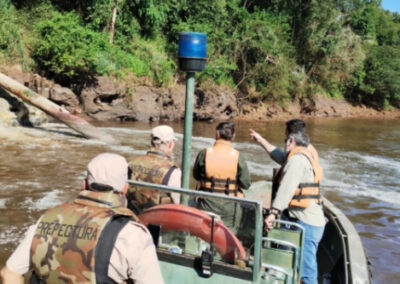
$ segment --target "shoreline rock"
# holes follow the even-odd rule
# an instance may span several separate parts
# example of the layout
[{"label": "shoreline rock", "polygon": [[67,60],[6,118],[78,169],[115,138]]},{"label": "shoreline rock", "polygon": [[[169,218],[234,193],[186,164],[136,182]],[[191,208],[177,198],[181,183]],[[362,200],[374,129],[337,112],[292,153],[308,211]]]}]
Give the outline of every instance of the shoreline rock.
[{"label": "shoreline rock", "polygon": [[[167,88],[158,88],[142,85],[135,85],[125,81],[121,82],[108,77],[98,76],[86,86],[81,87],[74,91],[53,82],[37,74],[27,73],[22,72],[21,66],[0,66],[1,71],[33,90],[65,108],[74,114],[86,116],[99,121],[142,121],[146,122],[163,121],[175,121],[184,119],[185,97],[185,85],[180,84]],[[195,89],[193,120],[202,121],[224,120],[235,119],[233,120],[257,121],[285,120],[295,117],[299,117],[303,119],[326,118],[400,118],[400,110],[380,111],[362,106],[354,106],[342,98],[330,98],[321,94],[316,94],[312,99],[308,99],[301,102],[295,101],[283,107],[276,105],[243,103],[233,90],[229,90],[216,86],[210,87],[199,87]],[[8,121],[8,124],[15,125],[17,120],[21,125],[37,125],[46,121],[45,115],[24,104],[18,99],[6,99],[3,91],[0,95],[0,119]],[[9,109],[16,115],[6,114],[7,106],[5,100],[11,105]]]}]

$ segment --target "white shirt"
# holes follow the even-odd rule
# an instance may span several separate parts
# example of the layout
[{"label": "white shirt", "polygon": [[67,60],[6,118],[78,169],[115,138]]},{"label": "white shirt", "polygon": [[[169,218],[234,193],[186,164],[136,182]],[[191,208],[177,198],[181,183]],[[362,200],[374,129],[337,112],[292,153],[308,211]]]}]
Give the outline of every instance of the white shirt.
[{"label": "white shirt", "polygon": [[[181,177],[182,173],[181,169],[177,168],[175,168],[171,174],[167,185],[170,186],[180,188],[181,186]],[[172,191],[171,196],[171,197],[176,205],[180,203],[180,194],[178,193],[173,193]]]},{"label": "white shirt", "polygon": [[[108,270],[108,276],[118,283],[122,283],[125,279],[130,279],[134,280],[135,284],[162,284],[164,283],[152,238],[148,230],[144,226],[132,221],[130,221],[121,231],[118,236],[112,253]],[[22,276],[31,269],[30,256],[30,251],[33,237],[40,219],[35,225],[30,226],[24,239],[7,261],[7,267],[14,272]]]}]

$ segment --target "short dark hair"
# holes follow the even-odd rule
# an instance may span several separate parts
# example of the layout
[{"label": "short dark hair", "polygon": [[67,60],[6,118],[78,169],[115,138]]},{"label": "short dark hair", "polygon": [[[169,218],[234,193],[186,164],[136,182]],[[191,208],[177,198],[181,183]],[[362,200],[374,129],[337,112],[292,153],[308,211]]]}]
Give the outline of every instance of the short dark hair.
[{"label": "short dark hair", "polygon": [[297,119],[293,119],[286,122],[286,130],[287,134],[289,134],[301,131],[305,131],[306,125],[306,124],[303,120]]},{"label": "short dark hair", "polygon": [[219,132],[221,138],[225,140],[231,141],[232,140],[235,133],[235,127],[234,123],[230,122],[222,122],[217,125],[216,130],[217,131]]}]

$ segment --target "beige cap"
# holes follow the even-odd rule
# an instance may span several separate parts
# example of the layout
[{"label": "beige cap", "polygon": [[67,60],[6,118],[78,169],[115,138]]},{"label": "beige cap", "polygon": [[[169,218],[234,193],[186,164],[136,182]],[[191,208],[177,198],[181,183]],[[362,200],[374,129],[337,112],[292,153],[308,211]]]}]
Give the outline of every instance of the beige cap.
[{"label": "beige cap", "polygon": [[173,129],[169,126],[165,125],[159,125],[161,126],[154,127],[151,132],[151,137],[153,141],[153,142],[157,142],[158,139],[161,143],[165,143],[168,142],[172,140],[177,140],[177,138],[175,137]]},{"label": "beige cap", "polygon": [[90,161],[87,167],[87,181],[89,186],[93,183],[98,183],[108,185],[112,187],[116,191],[122,192],[127,181],[128,165],[124,157],[117,154],[109,153],[102,153],[94,158]]}]

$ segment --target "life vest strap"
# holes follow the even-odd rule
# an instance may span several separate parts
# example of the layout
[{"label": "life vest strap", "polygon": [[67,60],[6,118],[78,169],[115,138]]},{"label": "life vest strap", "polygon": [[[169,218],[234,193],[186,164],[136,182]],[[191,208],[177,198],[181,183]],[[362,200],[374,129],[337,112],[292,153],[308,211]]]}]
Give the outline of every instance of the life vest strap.
[{"label": "life vest strap", "polygon": [[229,179],[217,179],[212,177],[210,178],[206,178],[202,179],[203,182],[220,183],[225,185],[226,184],[232,184],[236,185],[237,183],[237,181],[236,180],[232,180],[228,178]]},{"label": "life vest strap", "polygon": [[[319,183],[300,183],[299,186],[299,193],[294,195],[294,198],[298,200],[299,201],[301,199],[305,199],[305,197],[303,196],[312,196],[314,195],[303,195],[303,189],[308,188],[318,188],[318,196],[319,194]],[[314,198],[312,197],[311,197],[309,198]]]},{"label": "life vest strap", "polygon": [[295,198],[299,200],[302,199],[321,199],[321,195],[319,194],[315,194],[317,195],[296,195]]},{"label": "life vest strap", "polygon": [[319,183],[300,183],[299,186],[300,190],[301,188],[310,187],[318,187],[319,189],[320,185]]},{"label": "life vest strap", "polygon": [[46,284],[46,281],[38,276],[35,272],[34,270],[31,275],[29,283],[32,284]]},{"label": "life vest strap", "polygon": [[233,189],[228,190],[226,189],[214,189],[216,188],[212,189],[213,188],[200,187],[201,192],[202,191],[212,192],[219,193],[223,193],[221,192],[226,193],[226,192],[230,193],[234,193],[238,191],[239,190]]},{"label": "life vest strap", "polygon": [[118,284],[108,276],[108,268],[110,261],[111,256],[117,237],[120,232],[127,224],[130,220],[130,218],[126,216],[120,215],[115,215],[109,222],[103,230],[99,238],[95,253],[96,254],[95,265],[96,281],[97,283],[112,284]]},{"label": "life vest strap", "polygon": [[[200,189],[200,190],[219,193],[224,193],[227,195],[231,194],[231,193],[237,196],[238,189],[237,182],[236,180],[231,180],[230,178],[226,179],[216,179],[212,177],[210,178],[204,178],[201,183],[202,185]],[[230,185],[234,185],[234,189],[230,189]],[[206,183],[210,183],[210,186],[206,186]]]},{"label": "life vest strap", "polygon": [[[300,183],[299,186],[299,193],[294,195],[292,199],[296,199],[299,203],[301,200],[302,199],[317,199],[317,204],[321,204],[320,185],[319,183]],[[317,188],[317,193],[315,194],[303,194],[303,189],[305,189],[306,188]]]},{"label": "life vest strap", "polygon": [[102,200],[97,199],[87,196],[83,195],[79,195],[76,199],[81,199],[90,201],[99,203],[100,204],[106,205],[110,207],[113,207],[113,204],[110,202]]}]

